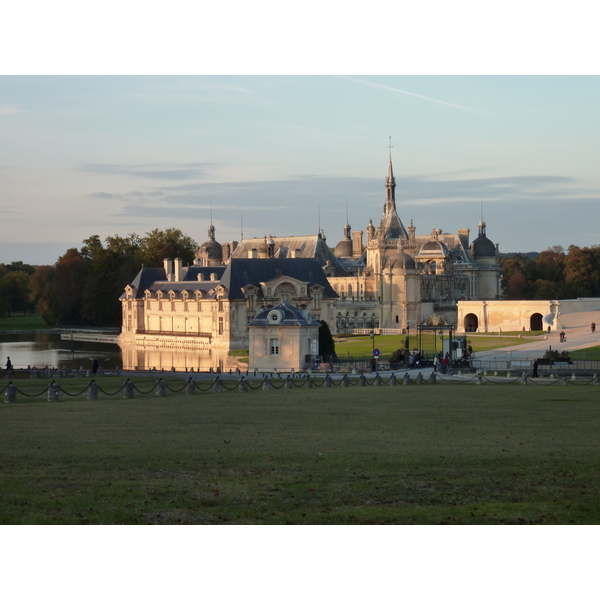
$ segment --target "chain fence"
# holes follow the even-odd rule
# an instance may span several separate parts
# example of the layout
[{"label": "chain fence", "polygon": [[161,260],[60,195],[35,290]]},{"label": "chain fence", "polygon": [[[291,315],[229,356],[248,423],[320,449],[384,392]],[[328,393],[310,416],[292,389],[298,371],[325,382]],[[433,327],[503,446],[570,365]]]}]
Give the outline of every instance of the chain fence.
[{"label": "chain fence", "polygon": [[272,378],[267,376],[255,379],[242,376],[236,381],[230,380],[223,380],[218,376],[207,386],[190,378],[184,382],[182,387],[169,385],[161,378],[149,389],[140,388],[128,378],[115,392],[102,388],[94,379],[79,391],[71,391],[62,386],[54,380],[39,391],[29,392],[10,381],[0,391],[6,403],[15,403],[18,394],[27,398],[38,398],[47,393],[49,401],[58,401],[61,394],[70,398],[77,398],[87,393],[88,399],[97,400],[99,394],[110,397],[116,396],[123,391],[123,398],[133,398],[133,391],[141,395],[148,395],[155,392],[157,396],[167,396],[167,390],[173,394],[193,394],[197,391],[204,393],[232,392],[236,390],[243,392],[276,389],[293,389],[318,387],[383,386],[415,385],[534,385],[539,387],[559,385],[573,385],[577,386],[600,385],[600,376],[596,374],[590,378],[577,377],[574,373],[571,377],[558,377],[538,378],[530,377],[525,373],[518,377],[487,376],[480,372],[470,377],[462,376],[448,376],[432,373],[426,378],[420,373],[412,379],[408,372],[398,379],[394,373],[387,380],[377,374],[371,380],[363,374],[357,377],[350,377],[346,374],[340,378],[333,378],[328,374],[324,377],[315,378],[310,375],[296,378]]}]

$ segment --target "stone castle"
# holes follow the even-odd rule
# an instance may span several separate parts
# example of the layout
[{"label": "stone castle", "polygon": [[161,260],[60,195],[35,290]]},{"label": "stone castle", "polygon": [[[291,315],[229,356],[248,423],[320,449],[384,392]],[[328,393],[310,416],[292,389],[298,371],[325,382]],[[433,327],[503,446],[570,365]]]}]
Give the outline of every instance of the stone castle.
[{"label": "stone castle", "polygon": [[396,185],[390,156],[385,184],[383,215],[377,228],[370,222],[366,228],[366,241],[363,231],[352,231],[348,221],[343,228],[343,238],[332,250],[321,230],[316,235],[254,238],[220,244],[215,238],[215,227],[210,223],[207,241],[197,248],[194,264],[185,267],[180,259],[164,260],[164,268],[143,268],[120,298],[123,309],[122,341],[147,346],[226,350],[249,348],[248,325],[261,310],[286,302],[301,310],[310,310],[311,318],[326,321],[333,333],[349,333],[375,329],[385,333],[399,332],[424,321],[457,323],[457,302],[463,300],[495,300],[501,298],[498,248],[487,236],[484,220],[479,223],[477,236],[470,244],[468,228],[451,234],[435,228],[429,235],[417,235],[413,222],[406,228],[398,215],[395,194]]}]

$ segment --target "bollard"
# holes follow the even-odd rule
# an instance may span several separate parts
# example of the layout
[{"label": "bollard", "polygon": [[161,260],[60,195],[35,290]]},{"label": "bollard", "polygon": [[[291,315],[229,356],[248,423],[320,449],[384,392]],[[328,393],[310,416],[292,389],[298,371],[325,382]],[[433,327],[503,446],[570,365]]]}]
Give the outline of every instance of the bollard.
[{"label": "bollard", "polygon": [[494,376],[498,376],[498,371],[494,371]]},{"label": "bollard", "polygon": [[382,385],[382,381],[380,376],[381,375],[377,374],[376,375],[373,382],[374,387],[375,386],[380,386]]},{"label": "bollard", "polygon": [[507,370],[507,375],[506,373],[507,378],[510,378],[511,377],[511,373],[510,370]]},{"label": "bollard", "polygon": [[593,378],[591,383],[595,385],[600,385],[600,380],[598,376],[598,374],[594,374]]},{"label": "bollard", "polygon": [[266,376],[265,375],[263,382],[262,388],[264,391],[268,391],[272,390],[272,386],[270,382],[270,379]]},{"label": "bollard", "polygon": [[572,373],[572,376],[571,378],[574,382],[577,378],[575,373],[574,373]]},{"label": "bollard", "polygon": [[437,381],[437,377],[435,372],[431,372],[429,379],[429,382],[435,384]]},{"label": "bollard", "polygon": [[567,379],[564,377],[562,377],[561,380],[561,385],[567,385]]},{"label": "bollard", "polygon": [[222,393],[223,391],[223,386],[222,382],[218,376],[215,378],[214,387],[214,391],[217,393]]},{"label": "bollard", "polygon": [[286,388],[284,389],[292,389],[293,387],[293,383],[291,377],[288,375],[285,381],[284,387]]},{"label": "bollard", "polygon": [[361,373],[361,374],[358,381],[358,385],[359,387],[363,387],[366,386],[366,379],[364,375],[364,374]]},{"label": "bollard", "polygon": [[409,385],[411,384],[411,380],[410,376],[408,372],[406,372],[404,377],[403,380],[403,385]]},{"label": "bollard", "polygon": [[356,368],[353,368],[352,371],[352,375],[356,375],[357,373]]},{"label": "bollard", "polygon": [[423,382],[423,377],[421,372],[419,372],[416,378],[416,384],[422,384]]},{"label": "bollard", "polygon": [[90,400],[98,400],[98,385],[93,379],[88,386],[87,391],[87,399]]},{"label": "bollard", "polygon": [[115,375],[117,376],[121,376],[122,372],[120,367],[117,367],[115,371]]},{"label": "bollard", "polygon": [[246,381],[244,377],[241,377],[240,381],[239,379],[239,387],[238,385],[239,392],[247,392],[248,390],[248,386]]},{"label": "bollard", "polygon": [[54,380],[48,386],[47,396],[49,402],[58,402],[59,400],[59,387]]},{"label": "bollard", "polygon": [[81,378],[82,376],[82,374],[80,370],[76,370],[78,371],[75,371],[74,377],[77,378]]},{"label": "bollard", "polygon": [[192,395],[196,393],[196,387],[194,382],[192,378],[190,377],[189,377],[186,383],[186,394],[188,395]]},{"label": "bollard", "polygon": [[11,380],[6,387],[4,393],[4,403],[16,403],[16,387]]},{"label": "bollard", "polygon": [[305,380],[305,387],[312,389],[313,387],[313,380],[312,380],[309,375]]},{"label": "bollard", "polygon": [[129,399],[134,398],[134,389],[133,382],[129,379],[127,379],[123,387],[123,396],[121,397]]},{"label": "bollard", "polygon": [[345,373],[342,379],[341,383],[341,387],[345,387],[345,388],[349,387],[349,379],[347,374]]},{"label": "bollard", "polygon": [[323,386],[327,388],[331,388],[332,386],[332,382],[331,377],[327,374],[323,384]]},{"label": "bollard", "polygon": [[528,383],[527,375],[524,371],[522,374],[520,383],[523,385],[527,385]]},{"label": "bollard", "polygon": [[483,383],[483,377],[481,373],[478,373],[476,376],[476,384],[478,385],[482,385]]},{"label": "bollard", "polygon": [[37,379],[38,375],[38,373],[36,367],[32,367],[34,368],[30,371],[30,378],[33,379]]},{"label": "bollard", "polygon": [[160,378],[157,385],[156,390],[156,396],[165,397],[166,397],[166,385],[165,381],[161,378]]},{"label": "bollard", "polygon": [[395,386],[397,385],[397,381],[395,373],[392,373],[392,374],[388,383],[388,385]]}]

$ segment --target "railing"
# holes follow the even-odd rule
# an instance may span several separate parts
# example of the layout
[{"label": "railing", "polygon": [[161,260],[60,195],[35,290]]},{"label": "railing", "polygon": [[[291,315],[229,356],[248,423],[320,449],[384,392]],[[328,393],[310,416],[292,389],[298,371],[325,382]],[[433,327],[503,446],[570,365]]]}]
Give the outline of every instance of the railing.
[{"label": "railing", "polygon": [[136,332],[137,334],[141,334],[165,336],[172,336],[195,337],[212,338],[212,333],[202,332],[194,332],[172,331],[150,330],[142,330],[138,329]]}]

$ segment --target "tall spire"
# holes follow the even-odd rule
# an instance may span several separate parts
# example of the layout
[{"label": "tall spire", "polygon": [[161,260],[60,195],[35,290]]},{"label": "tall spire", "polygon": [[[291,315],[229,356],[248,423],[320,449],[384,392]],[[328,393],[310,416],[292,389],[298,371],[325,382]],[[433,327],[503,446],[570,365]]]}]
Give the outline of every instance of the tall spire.
[{"label": "tall spire", "polygon": [[385,181],[386,195],[386,199],[384,207],[384,213],[380,225],[381,235],[386,239],[395,239],[403,237],[407,239],[408,235],[397,213],[395,197],[395,189],[396,185],[393,171],[391,151],[391,135],[389,141],[389,160],[387,176]]}]

